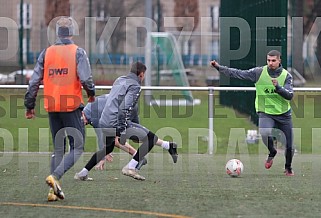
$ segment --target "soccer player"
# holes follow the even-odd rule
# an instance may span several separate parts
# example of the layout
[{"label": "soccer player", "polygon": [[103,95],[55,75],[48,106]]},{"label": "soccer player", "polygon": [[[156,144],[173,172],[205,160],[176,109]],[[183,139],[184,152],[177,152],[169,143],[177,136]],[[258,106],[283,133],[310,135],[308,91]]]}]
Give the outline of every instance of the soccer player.
[{"label": "soccer player", "polygon": [[281,66],[281,53],[276,50],[271,50],[267,55],[267,65],[246,70],[242,70],[221,66],[218,62],[214,60],[210,62],[210,65],[226,76],[244,80],[248,80],[255,83],[256,89],[255,107],[259,117],[259,129],[263,142],[267,146],[269,153],[265,163],[265,168],[270,169],[273,163],[273,160],[278,151],[274,148],[273,143],[272,129],[275,128],[280,130],[284,134],[286,142],[285,157],[285,176],[291,176],[295,175],[292,169],[292,161],[294,152],[293,145],[292,115],[291,110],[290,101],[293,97],[293,80],[291,74]]},{"label": "soccer player", "polygon": [[153,147],[156,143],[168,151],[176,164],[178,156],[176,143],[160,140],[156,135],[140,124],[135,123],[130,120],[131,114],[137,103],[140,96],[141,88],[141,83],[144,79],[145,76],[146,66],[140,62],[134,62],[128,75],[119,77],[115,81],[110,92],[99,122],[100,127],[103,128],[104,139],[106,141],[104,149],[99,151],[94,154],[84,168],[78,173],[76,173],[75,178],[80,179],[88,177],[88,172],[106,155],[112,152],[115,145],[115,141],[119,140],[120,144],[124,144],[127,139],[142,142],[142,143],[136,153],[127,165],[122,170],[123,175],[129,176],[138,180],[146,180],[143,176],[139,175],[136,169],[137,165]]},{"label": "soccer player", "polygon": [[[109,95],[107,94],[96,97],[94,102],[90,103],[88,103],[85,107],[83,111],[83,117],[85,125],[89,124],[94,127],[95,132],[97,136],[99,150],[102,150],[104,147],[104,142],[102,128],[99,128],[99,120],[101,116],[103,110],[106,104]],[[133,156],[136,152],[136,149],[134,148],[126,142],[123,146],[117,140],[114,145],[119,148]],[[111,154],[109,154],[99,162],[94,168],[102,170],[104,167],[105,161],[107,160],[111,162],[113,158]],[[135,107],[132,112],[130,119],[131,121],[135,123],[139,123],[139,121],[137,107]],[[135,167],[139,170],[143,165],[147,164],[147,161],[144,157],[143,160]]]},{"label": "soccer player", "polygon": [[[72,167],[82,154],[84,149],[85,133],[84,124],[82,118],[82,111],[84,104],[82,93],[82,87],[85,89],[89,98],[87,102],[93,102],[95,98],[95,90],[90,65],[85,50],[75,45],[72,39],[74,27],[72,18],[66,17],[61,17],[56,24],[57,35],[58,37],[55,44],[43,50],[38,59],[32,76],[29,82],[29,86],[25,96],[24,104],[26,108],[26,118],[31,119],[35,117],[35,103],[40,84],[43,82],[44,88],[44,107],[49,116],[49,123],[53,141],[54,149],[51,160],[51,173],[46,179],[46,183],[51,187],[48,196],[48,201],[55,201],[59,198],[64,200],[65,196],[60,186],[59,181],[64,174]],[[68,154],[64,155],[64,140],[67,134],[73,138],[74,142]]]}]

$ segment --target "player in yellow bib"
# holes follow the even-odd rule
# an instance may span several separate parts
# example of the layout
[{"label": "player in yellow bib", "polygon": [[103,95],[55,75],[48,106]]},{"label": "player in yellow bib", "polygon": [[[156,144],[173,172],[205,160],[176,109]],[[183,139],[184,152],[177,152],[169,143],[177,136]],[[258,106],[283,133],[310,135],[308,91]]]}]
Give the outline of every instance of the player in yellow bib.
[{"label": "player in yellow bib", "polygon": [[293,79],[291,74],[282,67],[281,62],[281,53],[276,50],[271,50],[267,55],[267,65],[260,67],[256,67],[248,70],[244,70],[229,68],[225,66],[220,66],[218,62],[214,60],[210,62],[211,66],[216,68],[219,72],[227,76],[243,80],[249,80],[255,84],[256,90],[255,107],[259,117],[259,130],[263,141],[269,150],[269,154],[265,162],[265,168],[270,169],[273,163],[273,160],[278,151],[274,148],[272,130],[274,129],[279,130],[285,141],[286,148],[285,151],[285,176],[293,176],[294,174],[292,168],[293,150],[294,152],[293,143],[292,114],[291,113],[290,101],[293,97]]}]

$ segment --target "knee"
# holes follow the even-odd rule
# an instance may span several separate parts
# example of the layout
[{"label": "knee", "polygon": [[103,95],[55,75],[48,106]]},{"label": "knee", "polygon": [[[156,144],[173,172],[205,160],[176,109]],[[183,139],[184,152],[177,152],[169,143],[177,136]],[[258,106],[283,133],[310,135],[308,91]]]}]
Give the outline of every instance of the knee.
[{"label": "knee", "polygon": [[158,140],[158,138],[154,133],[150,132],[148,134],[148,138],[149,142],[152,142],[153,144],[154,146]]},{"label": "knee", "polygon": [[272,129],[270,128],[260,128],[259,131],[262,137],[267,137],[271,135],[272,131]]},{"label": "knee", "polygon": [[70,152],[74,152],[74,154],[78,156],[82,155],[82,154],[84,151],[84,147],[75,147],[75,148],[70,150]]}]

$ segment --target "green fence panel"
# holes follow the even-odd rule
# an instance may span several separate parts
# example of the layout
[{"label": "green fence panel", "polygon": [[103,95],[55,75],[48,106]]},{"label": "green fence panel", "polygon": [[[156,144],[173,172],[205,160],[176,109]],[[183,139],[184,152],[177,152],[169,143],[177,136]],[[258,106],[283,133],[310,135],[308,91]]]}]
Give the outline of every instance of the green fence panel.
[{"label": "green fence panel", "polygon": [[[221,0],[220,19],[220,64],[227,66],[242,69],[248,69],[257,66],[262,66],[266,64],[266,55],[269,50],[276,49],[281,51],[282,55],[282,63],[285,68],[287,67],[287,26],[288,4],[288,0]],[[254,106],[255,92],[232,92],[220,91],[220,100],[221,104],[232,107],[242,113],[250,114],[252,122],[257,123],[257,117]],[[251,82],[228,78],[221,74],[220,86],[240,87],[245,86],[255,86]]]}]

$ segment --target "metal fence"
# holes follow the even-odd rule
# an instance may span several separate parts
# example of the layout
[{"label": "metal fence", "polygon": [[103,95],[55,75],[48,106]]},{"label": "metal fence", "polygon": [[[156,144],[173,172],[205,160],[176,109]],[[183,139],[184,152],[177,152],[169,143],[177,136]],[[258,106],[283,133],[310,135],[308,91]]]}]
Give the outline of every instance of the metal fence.
[{"label": "metal fence", "polygon": [[[208,150],[209,154],[213,154],[214,148],[214,113],[213,115],[214,109],[214,92],[217,91],[255,91],[255,87],[183,87],[163,86],[142,86],[142,90],[150,90],[173,91],[180,91],[184,90],[195,91],[201,91],[208,92],[208,146]],[[0,85],[0,89],[27,89],[28,85]],[[321,88],[307,88],[303,87],[305,88],[294,88],[295,93],[296,92],[321,92]],[[109,90],[113,87],[111,86],[96,86],[96,89],[103,90]],[[41,90],[44,86],[40,86]]]}]

